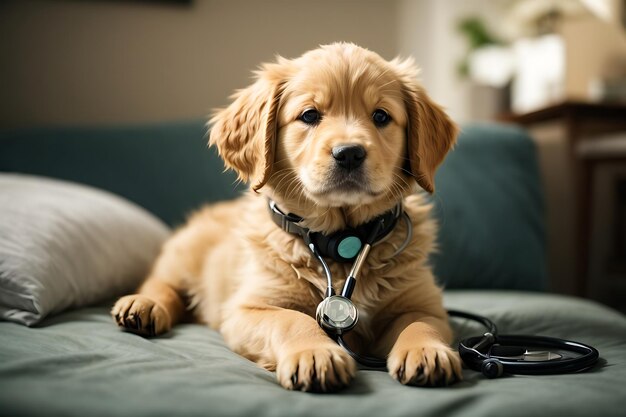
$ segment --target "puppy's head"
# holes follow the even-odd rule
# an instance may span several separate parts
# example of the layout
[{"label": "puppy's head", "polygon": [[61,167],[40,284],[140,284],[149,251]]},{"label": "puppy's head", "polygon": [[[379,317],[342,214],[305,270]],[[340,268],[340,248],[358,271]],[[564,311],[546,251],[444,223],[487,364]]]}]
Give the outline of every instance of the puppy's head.
[{"label": "puppy's head", "polygon": [[352,44],[339,43],[321,47],[293,60],[278,58],[277,62],[264,65],[257,73],[257,80],[253,85],[235,94],[233,104],[215,114],[211,121],[210,143],[216,146],[227,166],[235,170],[242,180],[251,182],[253,189],[258,190],[265,186],[275,194],[291,199],[304,197],[320,206],[341,207],[369,204],[379,201],[397,200],[413,190],[415,182],[428,192],[434,192],[434,172],[455,140],[457,129],[440,107],[433,103],[417,82],[417,70],[410,60],[386,61],[376,54]]}]

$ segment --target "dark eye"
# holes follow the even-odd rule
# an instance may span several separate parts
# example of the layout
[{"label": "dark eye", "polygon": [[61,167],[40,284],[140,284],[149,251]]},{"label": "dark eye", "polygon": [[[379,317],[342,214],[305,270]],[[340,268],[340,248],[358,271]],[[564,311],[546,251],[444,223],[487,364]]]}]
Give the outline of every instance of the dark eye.
[{"label": "dark eye", "polygon": [[389,114],[385,111],[381,109],[376,109],[372,115],[372,119],[374,123],[377,127],[383,127],[387,125],[391,120],[391,118]]},{"label": "dark eye", "polygon": [[312,125],[316,124],[320,121],[321,117],[320,113],[315,109],[309,109],[305,111],[300,115],[299,120],[303,121],[304,123]]}]

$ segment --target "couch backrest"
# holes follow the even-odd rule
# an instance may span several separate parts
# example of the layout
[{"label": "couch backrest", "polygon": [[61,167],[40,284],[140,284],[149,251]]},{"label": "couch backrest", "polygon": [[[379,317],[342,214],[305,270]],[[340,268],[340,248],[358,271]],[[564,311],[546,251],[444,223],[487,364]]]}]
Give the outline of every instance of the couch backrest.
[{"label": "couch backrest", "polygon": [[236,176],[231,172],[224,172],[223,164],[213,149],[208,150],[207,129],[201,121],[129,127],[109,128],[67,128],[29,129],[0,132],[0,171],[12,171],[53,177],[83,183],[114,192],[144,207],[172,226],[180,225],[189,213],[205,203],[235,197],[245,186],[236,184]]},{"label": "couch backrest", "polygon": [[[505,288],[539,290],[545,286],[545,272],[543,210],[535,152],[532,142],[524,132],[515,128],[493,125],[465,126],[455,150],[450,154],[437,174],[434,200],[441,227],[440,238],[440,252],[433,260],[438,278],[447,288]],[[244,189],[232,172],[223,173],[223,165],[213,150],[207,150],[206,129],[202,121],[194,121],[156,125],[113,128],[66,128],[30,129],[0,132],[0,171],[19,172],[53,177],[87,184],[114,192],[142,206],[173,226],[181,224],[189,213],[204,203],[235,197]]]},{"label": "couch backrest", "polygon": [[440,251],[433,259],[437,276],[444,285],[451,288],[501,288],[531,290],[544,290],[547,284],[546,245],[543,197],[535,146],[531,138],[522,129],[509,125],[476,124],[463,127],[457,146],[447,157],[436,175],[436,192],[433,197],[440,226]]}]

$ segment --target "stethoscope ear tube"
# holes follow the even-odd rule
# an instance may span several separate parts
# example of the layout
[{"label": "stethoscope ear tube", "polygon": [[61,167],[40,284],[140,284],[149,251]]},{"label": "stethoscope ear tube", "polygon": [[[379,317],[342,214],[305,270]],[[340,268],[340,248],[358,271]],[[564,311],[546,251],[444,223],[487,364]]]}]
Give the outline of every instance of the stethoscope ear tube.
[{"label": "stethoscope ear tube", "polygon": [[[488,330],[484,335],[464,339],[459,343],[458,350],[462,360],[467,367],[481,373],[490,379],[499,377],[505,374],[540,375],[572,373],[583,371],[593,366],[599,358],[598,350],[588,345],[579,342],[543,336],[525,335],[497,335],[497,329],[494,323],[487,318],[469,313],[451,310],[449,314],[453,317],[460,317],[480,322],[485,325]],[[534,361],[510,359],[490,356],[489,351],[493,345],[520,347],[524,346],[570,352],[580,354],[580,357],[554,360]],[[346,344],[342,336],[338,335],[335,339],[350,355],[362,365],[369,368],[386,368],[386,361],[382,359],[360,355],[352,351]]]},{"label": "stethoscope ear tube", "polygon": [[[525,335],[498,335],[497,327],[490,319],[467,312],[448,310],[450,317],[459,317],[476,321],[484,325],[488,331],[483,335],[468,338],[461,341],[458,346],[458,351],[463,362],[467,367],[478,372],[491,379],[507,374],[538,375],[571,373],[583,371],[593,366],[599,358],[599,351],[588,345],[578,342],[543,336]],[[559,354],[559,358],[550,360],[529,360],[523,357],[506,355],[497,356],[491,352],[497,347],[501,350],[511,349],[527,353],[528,348],[537,348],[544,349],[548,352],[554,351],[574,353],[580,355],[576,357],[564,357]],[[386,368],[386,361],[381,358],[376,358],[357,354],[348,347],[343,338],[344,331],[334,331],[328,326],[322,326],[352,357],[362,365],[369,368]],[[343,298],[338,295],[331,298]]]},{"label": "stethoscope ear tube", "polygon": [[543,336],[517,335],[499,335],[495,337],[494,343],[503,346],[531,346],[535,348],[545,348],[577,353],[582,355],[578,357],[553,360],[533,361],[495,357],[490,356],[488,352],[484,352],[475,348],[485,336],[472,337],[459,342],[458,351],[463,361],[469,368],[482,373],[490,379],[505,374],[537,375],[571,373],[586,370],[595,364],[599,357],[599,351],[588,345],[578,342]]}]

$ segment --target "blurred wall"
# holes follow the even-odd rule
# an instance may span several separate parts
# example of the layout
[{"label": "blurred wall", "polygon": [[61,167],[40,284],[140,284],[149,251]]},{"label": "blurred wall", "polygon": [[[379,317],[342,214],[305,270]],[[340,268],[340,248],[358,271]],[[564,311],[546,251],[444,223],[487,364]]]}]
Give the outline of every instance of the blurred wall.
[{"label": "blurred wall", "polygon": [[250,81],[251,71],[261,62],[273,59],[275,54],[294,57],[321,44],[337,41],[351,41],[375,51],[387,58],[412,55],[422,68],[422,79],[431,96],[443,105],[457,122],[486,118],[492,105],[476,106],[470,98],[476,95],[475,87],[458,76],[457,65],[466,51],[465,41],[455,30],[461,17],[478,13],[490,22],[501,18],[505,3],[482,0],[320,0],[313,2],[301,0],[195,0],[187,6],[124,0],[2,0],[0,6],[0,127],[46,125],[136,123],[204,117],[212,108],[225,105],[234,89],[246,86]]},{"label": "blurred wall", "polygon": [[623,76],[624,68],[626,64],[626,32],[622,27],[607,24],[603,21],[591,16],[563,22],[560,27],[560,33],[564,40],[566,51],[566,67],[564,85],[565,93],[568,97],[585,100],[590,98],[590,89],[595,81],[599,81],[600,77],[607,79]]},{"label": "blurred wall", "polygon": [[275,54],[294,57],[321,44],[337,41],[351,41],[373,50],[389,59],[397,54],[397,1],[373,0],[318,0],[314,2],[285,0],[194,0],[190,6],[175,6],[158,3],[96,0],[92,1],[34,0],[8,1],[0,1],[0,127],[12,127],[41,125],[135,123],[204,117],[212,108],[225,105],[234,89],[250,84],[251,71],[261,62],[273,59]]},{"label": "blurred wall", "polygon": [[495,23],[501,20],[509,5],[510,1],[478,0],[398,0],[398,50],[400,54],[414,56],[422,69],[422,80],[431,96],[446,108],[451,117],[458,122],[492,119],[494,109],[498,104],[499,97],[482,91],[465,78],[459,75],[458,67],[461,60],[467,52],[467,41],[458,33],[457,24],[465,17],[479,15],[485,21],[488,27],[499,27]]}]

